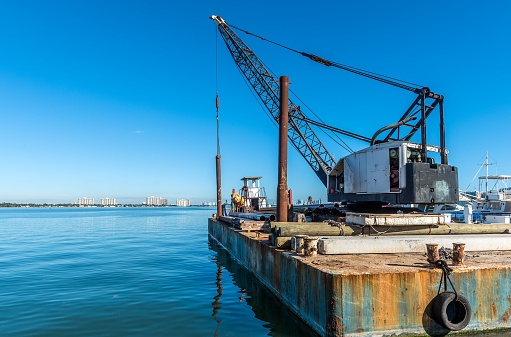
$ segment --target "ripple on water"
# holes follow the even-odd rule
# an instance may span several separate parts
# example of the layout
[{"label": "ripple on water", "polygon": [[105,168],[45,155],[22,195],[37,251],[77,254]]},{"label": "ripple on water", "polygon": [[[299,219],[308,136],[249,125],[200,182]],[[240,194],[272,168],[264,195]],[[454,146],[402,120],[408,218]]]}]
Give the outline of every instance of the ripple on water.
[{"label": "ripple on water", "polygon": [[[207,240],[207,219],[215,209],[191,208],[130,208],[92,209],[0,209],[0,314],[0,328],[3,336],[289,336],[313,336],[314,334],[276,301],[274,297],[222,249]],[[292,322],[288,327],[282,320]]]}]

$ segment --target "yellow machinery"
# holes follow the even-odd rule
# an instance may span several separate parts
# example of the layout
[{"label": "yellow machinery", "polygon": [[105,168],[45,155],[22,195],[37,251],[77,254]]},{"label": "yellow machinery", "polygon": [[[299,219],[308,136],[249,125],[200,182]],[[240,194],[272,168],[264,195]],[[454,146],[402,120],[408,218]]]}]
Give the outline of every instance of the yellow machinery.
[{"label": "yellow machinery", "polygon": [[245,201],[243,197],[239,194],[235,192],[233,192],[231,196],[231,202],[232,210],[235,212],[239,212],[244,206]]}]

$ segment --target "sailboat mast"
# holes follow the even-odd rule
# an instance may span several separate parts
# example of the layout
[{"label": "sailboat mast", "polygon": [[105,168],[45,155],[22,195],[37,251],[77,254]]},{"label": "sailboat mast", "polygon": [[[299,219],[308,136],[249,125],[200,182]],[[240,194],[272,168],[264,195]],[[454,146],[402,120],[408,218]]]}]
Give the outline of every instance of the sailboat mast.
[{"label": "sailboat mast", "polygon": [[486,151],[486,158],[485,162],[486,168],[486,180],[485,178],[486,182],[486,199],[488,196],[488,164],[489,166],[488,161],[488,151]]}]

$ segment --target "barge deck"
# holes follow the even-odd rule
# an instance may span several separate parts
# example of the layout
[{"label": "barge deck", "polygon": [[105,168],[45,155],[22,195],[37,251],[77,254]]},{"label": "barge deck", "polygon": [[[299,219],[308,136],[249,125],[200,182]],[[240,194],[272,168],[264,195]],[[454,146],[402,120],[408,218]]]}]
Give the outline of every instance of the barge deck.
[{"label": "barge deck", "polygon": [[[428,264],[423,253],[397,254],[318,255],[313,257],[307,257],[288,250],[277,249],[266,234],[236,229],[214,218],[210,218],[208,224],[209,235],[215,239],[264,284],[293,312],[321,335],[326,337],[349,336],[444,335],[451,332],[435,322],[432,317],[432,302],[437,294],[442,273],[440,269],[433,268]],[[453,269],[451,277],[459,293],[467,298],[472,308],[472,316],[469,324],[462,332],[476,332],[501,329],[511,329],[511,251],[471,253],[468,249],[464,267],[449,266]]]}]

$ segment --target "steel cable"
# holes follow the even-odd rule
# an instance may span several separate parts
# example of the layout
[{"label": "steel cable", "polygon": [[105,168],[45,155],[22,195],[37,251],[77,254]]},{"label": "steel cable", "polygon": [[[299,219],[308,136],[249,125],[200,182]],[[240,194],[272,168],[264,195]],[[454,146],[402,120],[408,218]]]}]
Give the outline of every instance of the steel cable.
[{"label": "steel cable", "polygon": [[[392,77],[373,72],[336,62],[329,61],[314,55],[299,51],[252,33],[238,27],[230,24],[229,26],[245,33],[251,35],[260,39],[276,45],[307,57],[319,63],[322,63],[326,65],[332,65],[339,68],[373,79],[389,84],[408,90],[413,91],[417,89],[423,88],[424,86],[415,83],[402,80]],[[415,86],[417,88],[413,88],[406,85],[404,83]],[[320,61],[327,61],[324,63]]]},{"label": "steel cable", "polygon": [[251,93],[256,100],[259,105],[263,111],[268,117],[272,122],[274,125],[274,126],[278,128],[278,126],[276,123],[276,122],[268,112],[262,105],[260,101],[254,92],[254,90],[252,86],[247,82],[247,80],[241,70],[237,67],[238,70],[245,83],[249,89]]},{"label": "steel cable", "polygon": [[[326,136],[330,138],[336,143],[348,152],[354,153],[354,151],[341,139],[339,135],[332,131],[331,131],[333,135],[341,141],[344,145],[341,144],[322,128],[318,127]],[[289,89],[289,90],[293,95],[295,97],[318,119],[321,123],[326,124],[317,114],[313,111],[295,94],[293,90]],[[275,77],[277,77],[277,76],[261,59],[261,62],[268,71]],[[304,117],[306,117],[305,115],[304,113]],[[302,110],[301,113],[303,114]]]},{"label": "steel cable", "polygon": [[216,37],[215,42],[216,46],[215,47],[215,61],[216,81],[216,113],[217,133],[217,156],[220,156],[220,152],[219,131],[219,113],[218,111],[219,107],[218,86],[218,30],[215,29],[216,33]]}]

